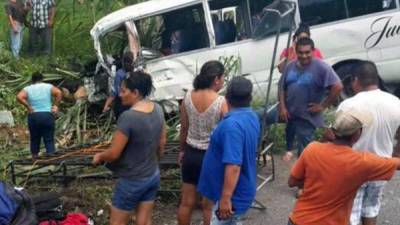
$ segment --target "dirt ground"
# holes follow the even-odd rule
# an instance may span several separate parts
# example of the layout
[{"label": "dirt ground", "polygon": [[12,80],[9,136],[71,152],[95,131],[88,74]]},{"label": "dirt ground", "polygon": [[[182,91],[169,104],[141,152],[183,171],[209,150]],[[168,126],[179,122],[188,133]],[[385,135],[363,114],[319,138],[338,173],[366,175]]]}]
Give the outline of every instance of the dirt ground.
[{"label": "dirt ground", "polygon": [[[283,162],[279,156],[275,156],[276,166],[276,175],[275,180],[269,183],[260,190],[257,194],[257,200],[266,205],[267,209],[263,211],[256,209],[250,209],[243,222],[246,225],[286,225],[288,216],[295,202],[295,190],[288,187],[287,182],[290,168],[293,162],[289,163]],[[111,199],[112,190],[115,180],[97,181],[84,180],[71,183],[69,188],[63,190],[64,195],[63,199],[65,203],[64,206],[68,212],[82,212],[90,217],[96,225],[108,224],[108,209]],[[400,173],[397,173],[393,180],[387,185],[378,224],[381,225],[400,225],[398,219],[398,215],[400,203]],[[175,195],[162,193],[157,201],[153,216],[153,225],[176,225],[176,214],[179,198],[178,194]],[[201,225],[201,211],[196,208],[192,220],[192,225]],[[261,173],[269,174],[270,168],[264,168]]]},{"label": "dirt ground", "polygon": [[[284,163],[277,154],[275,157],[276,166],[275,164],[276,172],[275,180],[267,184],[257,193],[256,199],[267,206],[267,210],[251,209],[243,220],[243,224],[256,225],[270,225],[287,224],[287,217],[295,201],[294,195],[295,191],[290,189],[287,185],[287,180],[289,172],[289,169],[292,163]],[[176,204],[171,204],[169,205],[162,205],[162,207],[158,207],[154,216],[154,225],[176,225]],[[202,225],[201,216],[201,212],[198,208],[194,214],[192,220],[192,225]],[[261,170],[261,175],[270,175],[270,163],[267,166]]]}]

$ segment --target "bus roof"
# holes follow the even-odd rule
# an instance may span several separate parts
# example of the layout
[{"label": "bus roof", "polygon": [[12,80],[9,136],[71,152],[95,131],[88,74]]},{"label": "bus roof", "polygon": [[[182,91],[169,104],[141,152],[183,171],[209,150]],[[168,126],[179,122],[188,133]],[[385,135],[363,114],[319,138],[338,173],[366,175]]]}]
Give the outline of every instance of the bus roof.
[{"label": "bus roof", "polygon": [[115,29],[122,23],[126,21],[157,13],[158,12],[168,11],[175,8],[182,8],[196,3],[200,3],[208,0],[153,0],[140,3],[125,7],[110,14],[100,19],[94,26],[91,30],[92,37],[96,37],[100,36],[104,34],[108,31]]}]

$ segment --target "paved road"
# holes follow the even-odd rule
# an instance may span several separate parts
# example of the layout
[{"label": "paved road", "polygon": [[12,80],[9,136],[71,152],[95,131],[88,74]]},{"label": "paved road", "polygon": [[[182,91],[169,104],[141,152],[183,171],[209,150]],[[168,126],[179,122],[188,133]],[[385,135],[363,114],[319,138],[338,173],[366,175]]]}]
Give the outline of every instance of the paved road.
[{"label": "paved road", "polygon": [[[295,192],[287,186],[287,182],[289,171],[289,166],[279,158],[277,157],[277,175],[275,181],[267,185],[263,190],[258,193],[257,198],[263,202],[267,203],[268,209],[264,212],[258,212],[254,210],[250,211],[247,224],[256,225],[287,225],[287,217],[295,203],[295,199],[294,196]],[[394,178],[387,185],[381,211],[378,222],[379,225],[400,225],[400,172],[397,172]]]},{"label": "paved road", "polygon": [[[257,199],[267,205],[267,211],[260,211],[253,209],[249,212],[243,225],[286,225],[288,216],[296,200],[294,197],[295,191],[287,186],[287,182],[290,165],[282,161],[279,157],[276,157],[276,180],[266,185],[257,195]],[[400,225],[400,172],[398,172],[392,181],[387,186],[385,190],[385,195],[381,212],[379,219],[378,225]],[[159,225],[171,225],[176,224],[175,217],[176,205],[169,205],[167,210],[162,213],[168,212],[168,215],[157,215],[164,218],[160,220],[155,219],[154,224]],[[200,214],[198,210],[194,216],[192,224],[197,225],[201,224],[201,219]]]}]

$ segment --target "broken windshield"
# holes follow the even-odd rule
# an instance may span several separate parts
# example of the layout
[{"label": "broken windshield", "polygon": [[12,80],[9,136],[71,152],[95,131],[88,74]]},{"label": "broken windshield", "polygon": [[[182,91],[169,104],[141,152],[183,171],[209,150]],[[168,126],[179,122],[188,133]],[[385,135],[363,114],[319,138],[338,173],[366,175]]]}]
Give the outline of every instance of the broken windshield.
[{"label": "broken windshield", "polygon": [[102,54],[106,57],[116,57],[122,55],[125,47],[126,47],[128,42],[127,39],[126,30],[122,27],[120,28],[115,30],[111,32],[104,36],[100,37],[100,41]]},{"label": "broken windshield", "polygon": [[100,62],[104,67],[110,74],[110,66],[113,64],[120,68],[120,60],[125,52],[129,51],[133,53],[135,62],[139,55],[140,43],[138,37],[138,33],[135,24],[131,21],[126,21],[120,26],[116,29],[110,32],[103,36],[101,36],[99,42],[95,42],[95,46],[100,50],[98,51]]}]

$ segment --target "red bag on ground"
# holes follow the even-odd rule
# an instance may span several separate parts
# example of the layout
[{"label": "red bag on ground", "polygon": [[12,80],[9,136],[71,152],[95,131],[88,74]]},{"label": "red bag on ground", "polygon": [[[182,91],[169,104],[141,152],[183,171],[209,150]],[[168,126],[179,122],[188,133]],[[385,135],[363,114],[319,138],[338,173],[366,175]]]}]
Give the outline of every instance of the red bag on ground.
[{"label": "red bag on ground", "polygon": [[39,224],[40,225],[88,225],[88,217],[81,213],[68,213],[65,219],[62,221],[61,222],[53,220],[48,221],[44,221]]}]

